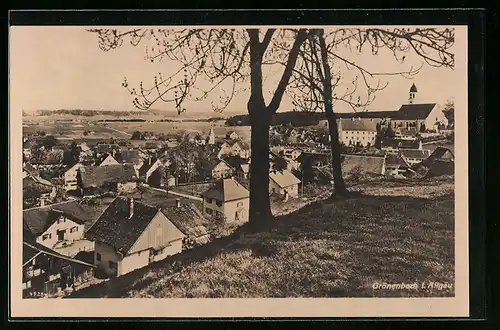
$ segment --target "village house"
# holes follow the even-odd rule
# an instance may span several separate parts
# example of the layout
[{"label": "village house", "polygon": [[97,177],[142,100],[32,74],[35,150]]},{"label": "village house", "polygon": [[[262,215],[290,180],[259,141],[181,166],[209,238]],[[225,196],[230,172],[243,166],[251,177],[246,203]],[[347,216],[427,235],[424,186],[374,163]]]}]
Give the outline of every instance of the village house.
[{"label": "village house", "polygon": [[[154,185],[160,185],[161,183],[156,176],[152,177],[153,173],[157,172],[158,169],[164,165],[160,159],[161,158],[152,157],[150,157],[144,161],[142,165],[139,169],[139,178],[145,182],[149,184],[151,179],[153,179],[151,183],[154,183]],[[159,175],[157,176],[161,176],[160,172]]]},{"label": "village house", "polygon": [[240,139],[239,135],[234,131],[229,131],[226,133],[226,137],[227,139],[236,140]]},{"label": "village house", "polygon": [[397,127],[395,131],[395,137],[396,139],[412,141],[417,139],[419,135],[419,133],[415,127],[405,128],[401,127]]},{"label": "village house", "polygon": [[55,205],[48,207],[41,207],[29,209],[23,211],[23,230],[25,239],[31,240],[53,249],[62,242],[67,244],[84,239],[85,224],[89,217],[77,202],[69,202]]},{"label": "village house", "polygon": [[160,208],[156,208],[131,199],[117,197],[108,207],[87,232],[87,236],[95,241],[95,259],[94,263],[100,271],[111,277],[122,275],[143,267],[153,262],[162,260],[169,256],[182,252],[182,244],[185,234],[170,221]]},{"label": "village house", "polygon": [[386,175],[386,156],[373,156],[350,154],[341,154],[342,166],[342,171],[344,176],[347,177],[357,174],[382,175]]},{"label": "village house", "polygon": [[224,162],[230,166],[232,170],[227,174],[236,176],[238,178],[244,179],[248,178],[249,170],[249,164],[248,159],[241,158],[238,156],[231,156],[223,159]]},{"label": "village house", "polygon": [[293,197],[298,197],[298,187],[301,182],[298,178],[289,171],[285,170],[283,171],[272,171],[269,175],[270,181],[269,185],[269,189],[270,193],[276,193],[282,195],[284,195],[286,199],[290,196]]},{"label": "village house", "polygon": [[202,194],[203,200],[203,214],[211,216],[223,216],[226,222],[248,222],[249,214],[249,191],[233,178],[228,178],[226,179],[219,179],[215,184]]},{"label": "village house", "polygon": [[399,154],[387,154],[385,163],[386,173],[388,175],[394,176],[398,176],[406,174],[407,172],[411,167],[411,166],[406,160],[403,155]]},{"label": "village house", "polygon": [[454,175],[454,160],[455,158],[453,153],[449,148],[439,147],[434,150],[430,156],[421,162],[416,164],[411,169],[422,176],[428,177],[444,175]]},{"label": "village house", "polygon": [[77,171],[77,184],[82,196],[90,195],[97,192],[116,192],[121,193],[130,191],[136,189],[138,178],[132,165],[110,165],[108,166],[82,166]]},{"label": "village house", "polygon": [[23,241],[23,276],[22,280],[23,298],[33,298],[50,297],[64,294],[65,291],[71,291],[79,285],[93,278],[95,266],[93,264],[63,255],[45,246],[35,242],[29,241]]},{"label": "village house", "polygon": [[175,200],[175,204],[162,207],[163,214],[178,228],[186,235],[183,244],[183,249],[187,249],[188,241],[189,240],[198,244],[206,244],[210,239],[210,234],[206,226],[208,224],[208,220],[203,215],[201,211],[189,200],[185,200],[181,204],[181,198]]},{"label": "village house", "polygon": [[293,148],[293,147],[291,148],[282,148],[280,152],[279,153],[287,160],[294,160],[298,158],[302,153],[302,150],[298,148]]},{"label": "village house", "polygon": [[343,144],[347,146],[354,145],[360,145],[364,147],[371,146],[375,144],[377,133],[377,122],[371,119],[352,118],[350,119],[343,119],[339,120],[338,128],[339,134],[339,141]]},{"label": "village house", "polygon": [[386,151],[392,154],[398,154],[400,149],[407,149],[422,150],[423,144],[421,139],[410,141],[412,140],[404,140],[386,137],[381,140],[381,150]]},{"label": "village house", "polygon": [[65,171],[64,176],[64,180],[65,184],[64,185],[64,189],[67,191],[73,191],[78,189],[77,180],[77,175],[78,169],[82,167],[84,165],[80,163],[77,163],[69,168],[69,169]]},{"label": "village house", "polygon": [[222,158],[228,156],[238,156],[242,158],[249,158],[250,156],[250,148],[249,144],[243,141],[236,141],[232,140],[234,141],[226,141],[221,145],[220,150],[217,156],[218,158]]},{"label": "village house", "polygon": [[49,201],[55,199],[57,192],[56,187],[49,181],[40,177],[39,172],[32,167],[29,163],[25,163],[23,167],[23,178],[22,182],[23,186],[23,201],[26,207],[31,207],[38,204],[43,206]]},{"label": "village house", "polygon": [[425,159],[430,156],[430,150],[424,149],[420,150],[410,149],[400,149],[399,151],[402,156],[403,156],[410,166],[412,166],[419,163]]},{"label": "village house", "polygon": [[233,168],[223,159],[217,159],[209,162],[210,163],[211,171],[211,178],[218,179],[222,178],[226,178],[232,175],[233,171]]},{"label": "village house", "polygon": [[[100,160],[99,166],[105,166],[116,165],[120,165],[120,163],[115,159],[113,155],[109,154],[110,155],[105,154],[102,156],[103,160],[101,162]],[[116,152],[113,153],[116,155]]]}]

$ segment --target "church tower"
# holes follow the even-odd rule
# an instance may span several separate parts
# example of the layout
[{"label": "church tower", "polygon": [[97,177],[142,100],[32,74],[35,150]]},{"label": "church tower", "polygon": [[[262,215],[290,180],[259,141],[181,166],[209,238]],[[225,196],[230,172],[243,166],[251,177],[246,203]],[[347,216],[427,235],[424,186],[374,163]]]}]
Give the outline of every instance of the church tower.
[{"label": "church tower", "polygon": [[215,135],[213,129],[213,125],[210,129],[210,130],[208,138],[208,144],[210,145],[214,145],[215,143]]},{"label": "church tower", "polygon": [[409,92],[409,104],[411,104],[415,103],[415,100],[418,92],[416,87],[415,84],[412,84],[412,85]]}]

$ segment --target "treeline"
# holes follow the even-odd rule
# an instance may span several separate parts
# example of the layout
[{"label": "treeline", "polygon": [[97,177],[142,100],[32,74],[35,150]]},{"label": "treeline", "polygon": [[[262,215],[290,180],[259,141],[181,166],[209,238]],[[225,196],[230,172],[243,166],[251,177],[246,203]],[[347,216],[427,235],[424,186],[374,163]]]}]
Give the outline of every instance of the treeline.
[{"label": "treeline", "polygon": [[145,113],[142,111],[124,111],[102,110],[93,110],[71,109],[61,109],[57,110],[38,110],[34,113],[39,116],[60,115],[88,116],[88,117],[100,115],[115,116],[125,116],[138,115],[142,115]]},{"label": "treeline", "polygon": [[100,122],[147,122],[145,121],[147,120],[138,118],[135,118],[131,119],[110,119],[100,120]]},{"label": "treeline", "polygon": [[[324,113],[318,112],[313,113],[311,112],[295,112],[290,112],[276,113],[273,117],[271,121],[272,126],[282,125],[303,126],[309,126],[318,125],[319,121],[326,119]],[[231,126],[250,126],[250,120],[248,115],[238,115],[231,117],[226,120],[226,125]]]}]

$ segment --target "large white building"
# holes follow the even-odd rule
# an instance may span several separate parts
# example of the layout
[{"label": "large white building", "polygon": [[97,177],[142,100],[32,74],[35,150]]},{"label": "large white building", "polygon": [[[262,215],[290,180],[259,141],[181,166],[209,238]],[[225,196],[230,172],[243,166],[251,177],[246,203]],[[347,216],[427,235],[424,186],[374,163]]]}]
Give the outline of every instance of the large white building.
[{"label": "large white building", "polygon": [[339,134],[339,140],[345,145],[349,146],[360,145],[365,147],[368,146],[374,146],[377,134],[377,121],[370,118],[351,118],[349,119],[340,119],[338,124]]},{"label": "large white building", "polygon": [[223,216],[226,222],[248,222],[249,214],[249,191],[234,179],[219,179],[213,186],[203,193],[203,212],[205,215],[216,216]]}]

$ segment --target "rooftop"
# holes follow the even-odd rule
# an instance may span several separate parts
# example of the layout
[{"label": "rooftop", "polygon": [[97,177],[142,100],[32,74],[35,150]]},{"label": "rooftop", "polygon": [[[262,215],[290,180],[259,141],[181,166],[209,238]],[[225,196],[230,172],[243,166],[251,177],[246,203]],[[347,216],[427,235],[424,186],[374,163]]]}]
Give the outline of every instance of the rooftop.
[{"label": "rooftop", "polygon": [[427,118],[436,105],[436,103],[430,103],[426,104],[406,104],[401,106],[401,107],[392,117],[393,120],[423,120]]},{"label": "rooftop", "polygon": [[293,185],[298,184],[301,182],[298,178],[289,171],[285,170],[281,172],[280,171],[272,172],[269,175],[270,179],[274,181],[281,188],[285,188]]},{"label": "rooftop", "polygon": [[218,180],[215,184],[202,194],[205,198],[212,198],[219,201],[226,202],[250,197],[249,196],[249,191],[245,188],[238,182],[231,178],[226,179],[222,179]]}]

